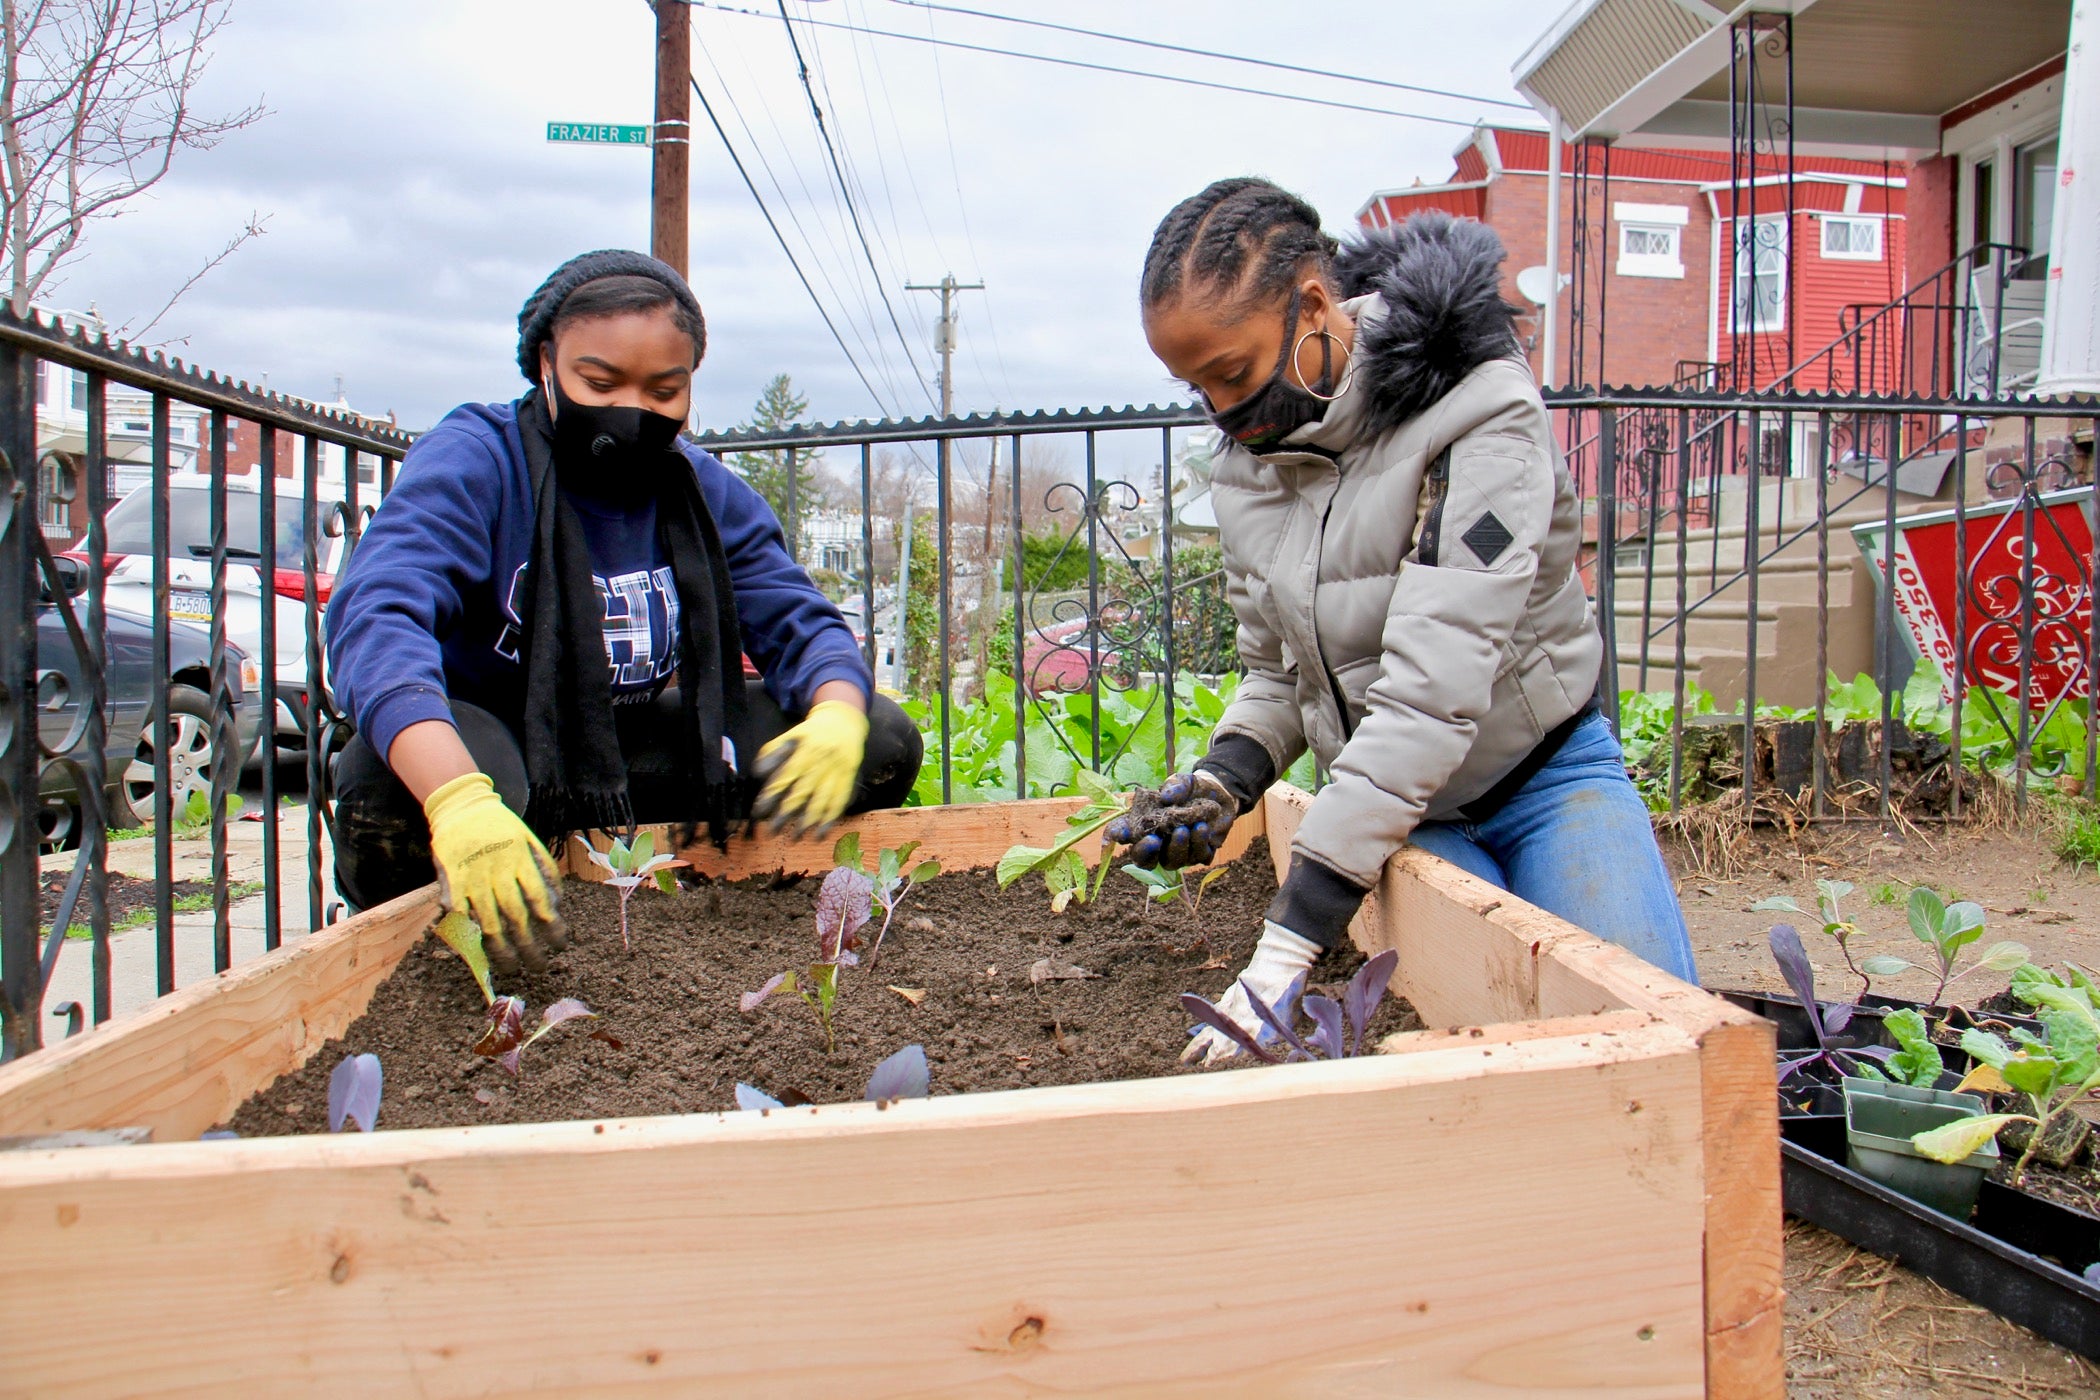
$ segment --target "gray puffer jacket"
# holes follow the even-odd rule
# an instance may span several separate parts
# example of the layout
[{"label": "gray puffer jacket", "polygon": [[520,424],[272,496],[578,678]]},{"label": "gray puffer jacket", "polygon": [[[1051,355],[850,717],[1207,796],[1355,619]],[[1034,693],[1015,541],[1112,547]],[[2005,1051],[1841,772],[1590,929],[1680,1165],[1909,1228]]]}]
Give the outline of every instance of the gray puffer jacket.
[{"label": "gray puffer jacket", "polygon": [[1577,570],[1581,518],[1573,485],[1497,288],[1502,245],[1482,224],[1425,216],[1347,246],[1335,270],[1356,328],[1353,371],[1321,422],[1298,429],[1282,450],[1258,457],[1226,439],[1211,481],[1245,679],[1215,732],[1209,767],[1241,793],[1256,793],[1309,747],[1332,776],[1296,834],[1292,875],[1270,916],[1316,941],[1333,942],[1389,857],[1422,820],[1451,818],[1481,799],[1592,699],[1601,666],[1602,640]]}]

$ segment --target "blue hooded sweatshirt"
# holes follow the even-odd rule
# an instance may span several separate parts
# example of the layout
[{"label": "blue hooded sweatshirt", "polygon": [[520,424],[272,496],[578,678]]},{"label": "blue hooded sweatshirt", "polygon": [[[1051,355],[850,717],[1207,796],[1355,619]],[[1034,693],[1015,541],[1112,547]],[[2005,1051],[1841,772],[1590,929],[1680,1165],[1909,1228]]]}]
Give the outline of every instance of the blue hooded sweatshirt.
[{"label": "blue hooded sweatshirt", "polygon": [[[517,644],[519,617],[511,599],[530,557],[535,507],[514,404],[462,405],[417,440],[403,460],[397,479],[363,535],[326,613],[330,681],[338,705],[382,757],[404,728],[429,719],[451,722],[450,699],[478,705],[519,729],[527,680]],[[843,617],[788,554],[779,521],[761,496],[709,454],[682,440],[720,534],[744,646],[775,701],[790,714],[805,710],[818,686],[837,679],[872,689],[861,651]],[[651,699],[675,676],[677,598],[656,538],[653,506],[630,514],[573,500],[607,610],[605,632],[617,703]]]}]

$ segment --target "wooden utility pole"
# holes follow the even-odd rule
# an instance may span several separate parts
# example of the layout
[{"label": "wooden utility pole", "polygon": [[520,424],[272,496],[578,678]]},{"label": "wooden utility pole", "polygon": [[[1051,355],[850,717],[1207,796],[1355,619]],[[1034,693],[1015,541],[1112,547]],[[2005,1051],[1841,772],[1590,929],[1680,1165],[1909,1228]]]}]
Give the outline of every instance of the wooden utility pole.
[{"label": "wooden utility pole", "polygon": [[941,316],[936,328],[935,347],[941,359],[940,386],[942,417],[953,415],[952,357],[956,346],[956,323],[953,304],[956,292],[985,289],[983,283],[960,284],[950,272],[937,284],[907,284],[905,289],[937,292],[941,298]]},{"label": "wooden utility pole", "polygon": [[656,23],[656,84],[652,192],[652,255],[686,277],[688,270],[689,152],[691,73],[691,30],[688,0],[654,0]]}]

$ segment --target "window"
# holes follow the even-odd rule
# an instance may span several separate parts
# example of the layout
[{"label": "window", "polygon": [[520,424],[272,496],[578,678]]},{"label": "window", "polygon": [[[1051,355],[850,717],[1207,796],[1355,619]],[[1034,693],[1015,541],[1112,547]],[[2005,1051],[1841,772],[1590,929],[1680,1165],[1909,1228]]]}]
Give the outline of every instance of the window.
[{"label": "window", "polygon": [[41,461],[41,521],[46,535],[70,537],[72,526],[71,504],[74,497],[76,475],[72,462],[63,454],[52,452],[46,454]]},{"label": "window", "polygon": [[1883,222],[1879,218],[1827,215],[1821,220],[1821,256],[1827,260],[1851,260],[1877,262],[1883,259]]},{"label": "window", "polygon": [[1613,204],[1613,216],[1619,226],[1619,243],[1616,273],[1628,277],[1683,278],[1685,274],[1681,256],[1682,230],[1688,219],[1687,211],[1677,206]]},{"label": "window", "polygon": [[1731,329],[1735,332],[1776,332],[1784,329],[1787,279],[1787,233],[1784,215],[1734,222],[1735,255],[1733,273]]}]

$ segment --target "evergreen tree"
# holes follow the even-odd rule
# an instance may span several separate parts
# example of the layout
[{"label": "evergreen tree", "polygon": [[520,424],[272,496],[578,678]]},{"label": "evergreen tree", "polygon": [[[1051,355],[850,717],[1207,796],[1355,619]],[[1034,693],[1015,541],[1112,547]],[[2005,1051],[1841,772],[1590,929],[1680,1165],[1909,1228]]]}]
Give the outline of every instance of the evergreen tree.
[{"label": "evergreen tree", "polygon": [[[734,453],[727,464],[759,492],[779,518],[799,558],[807,532],[803,527],[816,505],[815,498],[819,488],[817,472],[820,453],[804,451]],[[781,373],[770,380],[756,402],[751,419],[738,426],[744,430],[776,432],[802,422],[808,410],[807,399],[795,392],[789,375]],[[792,519],[790,508],[791,482],[793,499]]]}]

